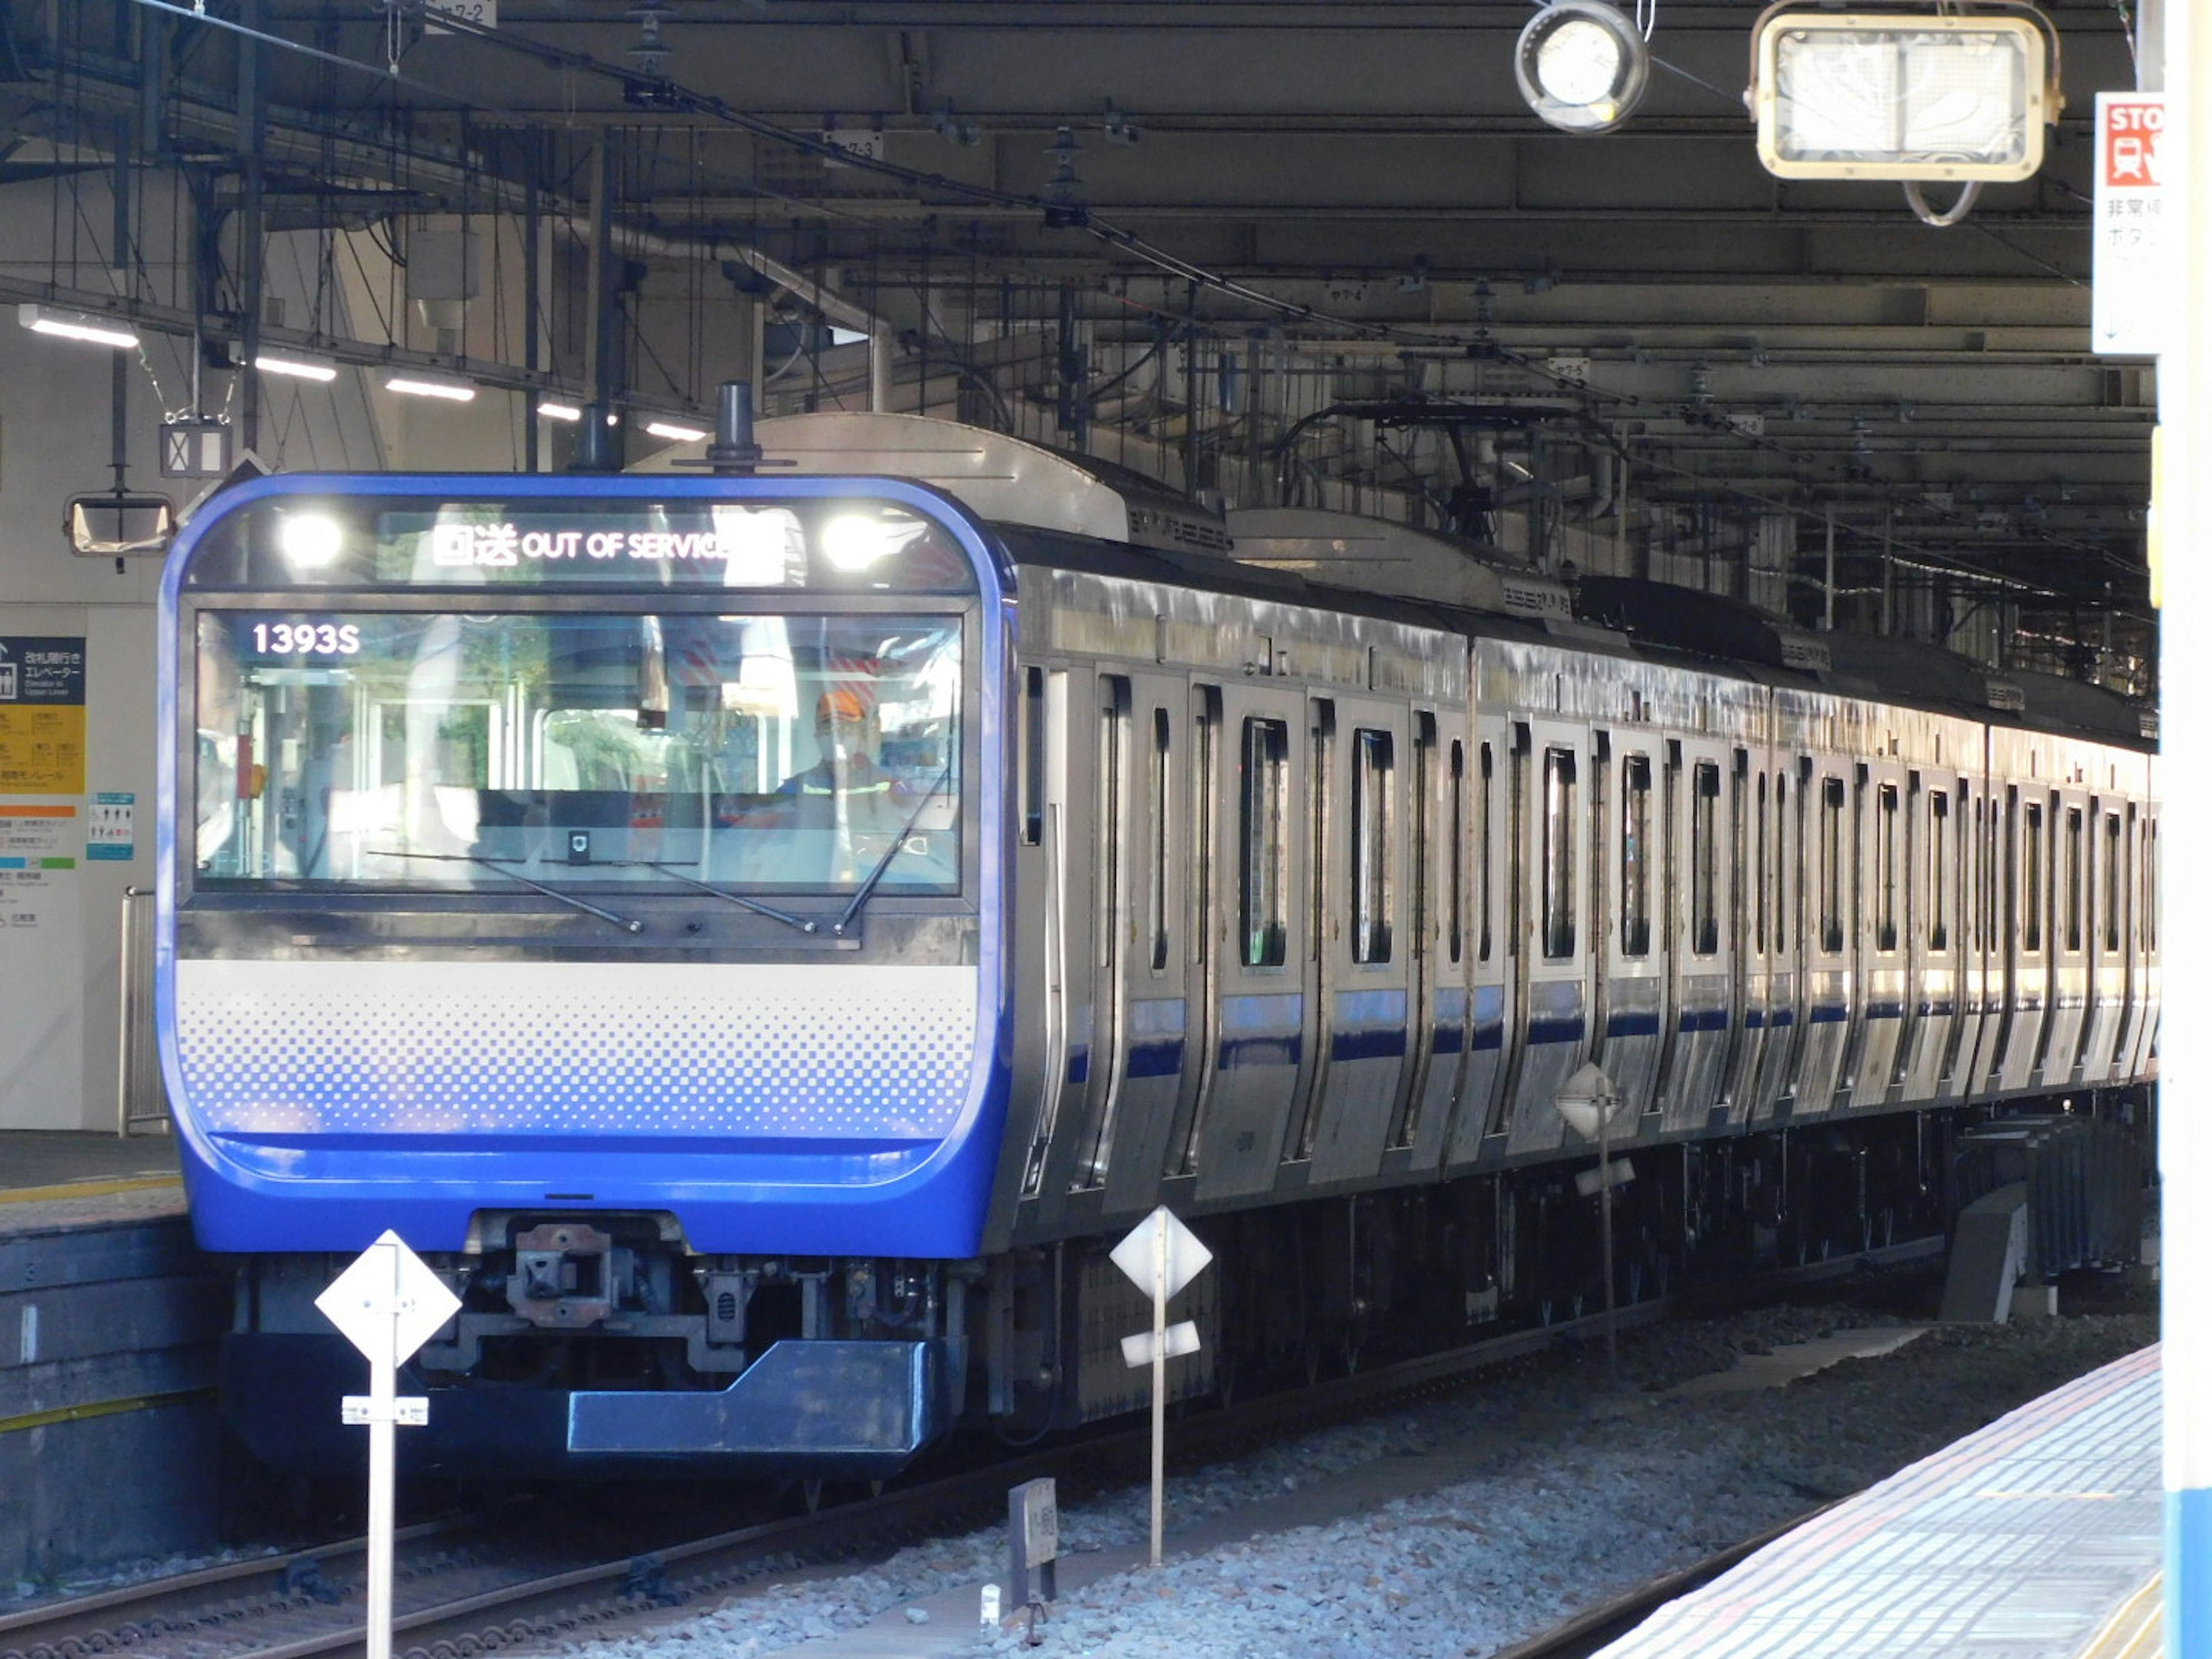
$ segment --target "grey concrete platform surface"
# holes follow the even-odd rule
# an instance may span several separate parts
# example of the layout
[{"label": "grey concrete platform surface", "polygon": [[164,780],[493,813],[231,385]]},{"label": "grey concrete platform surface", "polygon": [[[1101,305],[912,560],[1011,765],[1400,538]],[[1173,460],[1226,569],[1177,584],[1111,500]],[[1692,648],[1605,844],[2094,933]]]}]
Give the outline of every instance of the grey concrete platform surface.
[{"label": "grey concrete platform surface", "polygon": [[1600,1654],[1599,1659],[1935,1659],[1946,1656],[1981,1659],[2069,1659],[2122,1650],[2148,1659],[2159,1652],[2155,1595],[2142,1594],[2160,1571],[2163,1545],[2160,1350],[2154,1346],[2030,1403],[1816,1517],[1701,1589],[1672,1603]]},{"label": "grey concrete platform surface", "polygon": [[230,1316],[228,1273],[192,1244],[169,1139],[16,1132],[0,1135],[0,1595],[15,1581],[39,1582],[137,1557],[207,1546],[222,1476],[222,1443],[215,1407],[216,1345]]}]

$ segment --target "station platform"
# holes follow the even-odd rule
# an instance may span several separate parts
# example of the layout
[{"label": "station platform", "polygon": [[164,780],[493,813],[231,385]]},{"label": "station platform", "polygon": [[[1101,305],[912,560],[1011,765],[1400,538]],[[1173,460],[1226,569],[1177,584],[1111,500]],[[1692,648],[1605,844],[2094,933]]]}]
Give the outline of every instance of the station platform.
[{"label": "station platform", "polygon": [[199,1253],[190,1235],[173,1140],[168,1137],[14,1131],[0,1133],[0,1584],[66,1574],[76,1566],[204,1546],[208,1495],[222,1480],[222,1436],[214,1403],[216,1343],[230,1319],[230,1276],[221,1263]]},{"label": "station platform", "polygon": [[185,1209],[175,1139],[167,1133],[122,1137],[94,1132],[0,1131],[0,1240],[59,1231],[181,1218]]},{"label": "station platform", "polygon": [[2160,1350],[2155,1345],[2075,1381],[1812,1519],[1702,1589],[1669,1604],[1596,1656],[1603,1659],[1928,1659],[1972,1655],[1983,1659],[2153,1659],[2164,1650],[2160,1628],[2163,1533]]}]

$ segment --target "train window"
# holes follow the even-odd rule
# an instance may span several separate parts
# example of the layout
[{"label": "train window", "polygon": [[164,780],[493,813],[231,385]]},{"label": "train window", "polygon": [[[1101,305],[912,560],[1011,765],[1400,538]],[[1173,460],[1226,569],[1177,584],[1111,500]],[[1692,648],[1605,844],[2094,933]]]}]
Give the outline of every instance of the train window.
[{"label": "train window", "polygon": [[1896,950],[1899,939],[1899,892],[1898,827],[1899,816],[1899,794],[1896,785],[1884,782],[1876,789],[1874,837],[1875,949],[1885,951]]},{"label": "train window", "polygon": [[1763,955],[1768,947],[1770,894],[1767,883],[1769,865],[1768,778],[1763,770],[1757,776],[1754,798],[1755,835],[1751,876],[1753,895],[1753,951]]},{"label": "train window", "polygon": [[[2013,864],[2017,856],[2009,835],[2003,834],[2009,822],[2017,813],[2016,791],[2008,789],[2006,817],[2002,823],[1995,801],[1989,803],[1984,827],[1983,874],[1983,919],[1980,939],[1984,951],[2000,946],[2000,918],[2008,926],[2010,911],[2001,910],[1998,896],[2001,884],[2005,890],[2008,906],[2011,902]],[[2001,834],[2005,838],[2002,860],[1999,844]]]},{"label": "train window", "polygon": [[2022,908],[2021,948],[2032,953],[2043,949],[2043,917],[2046,892],[2044,806],[2038,802],[2026,805],[2022,830],[2022,880],[2018,892]]},{"label": "train window", "polygon": [[1542,951],[1546,958],[1571,957],[1577,948],[1574,831],[1576,823],[1576,755],[1564,748],[1547,747],[1544,760],[1544,811],[1541,854],[1542,893]]},{"label": "train window", "polygon": [[1024,669],[1021,707],[1022,837],[1024,843],[1034,847],[1042,842],[1044,819],[1045,775],[1045,720],[1044,670],[1034,666]]},{"label": "train window", "polygon": [[2143,913],[2147,949],[2154,956],[2158,952],[2160,921],[2159,823],[2152,819],[2146,827],[2142,874],[2144,904]]},{"label": "train window", "polygon": [[2077,952],[2083,948],[2085,889],[2083,864],[2086,842],[2083,811],[2070,806],[2066,812],[2063,889],[2063,897],[2065,924],[2065,950]]},{"label": "train window", "polygon": [[1719,874],[1716,818],[1719,795],[1719,768],[1708,761],[1693,767],[1691,811],[1691,865],[1690,948],[1694,955],[1714,955],[1718,950],[1717,894]]},{"label": "train window", "polygon": [[1456,738],[1449,744],[1448,769],[1449,791],[1447,860],[1448,878],[1446,900],[1448,906],[1447,930],[1449,960],[1455,965],[1462,961],[1464,951],[1465,836],[1466,795],[1464,745]]},{"label": "train window", "polygon": [[1168,709],[1156,706],[1153,711],[1150,786],[1150,823],[1147,838],[1149,914],[1152,945],[1150,966],[1155,972],[1164,970],[1169,963],[1170,943],[1170,821],[1171,800],[1170,725]]},{"label": "train window", "polygon": [[1288,840],[1289,730],[1283,720],[1249,718],[1243,722],[1240,793],[1239,913],[1241,961],[1247,967],[1275,967],[1285,963],[1287,941],[1285,897]]},{"label": "train window", "polygon": [[1508,833],[1506,836],[1506,936],[1509,952],[1518,955],[1523,948],[1525,889],[1527,884],[1526,854],[1529,806],[1530,734],[1526,725],[1516,725],[1514,746],[1510,754],[1507,790]]},{"label": "train window", "polygon": [[195,868],[208,889],[279,881],[460,890],[702,884],[754,892],[851,891],[865,881],[887,893],[957,891],[963,835],[962,621],[939,613],[647,611],[605,605],[591,609],[323,611],[308,622],[280,613],[210,609],[198,617]]},{"label": "train window", "polygon": [[1394,733],[1358,727],[1354,735],[1351,853],[1352,894],[1352,953],[1355,963],[1388,963],[1392,953],[1391,917],[1394,902],[1391,848],[1394,831],[1395,759]]},{"label": "train window", "polygon": [[1127,750],[1129,746],[1130,687],[1128,680],[1117,675],[1102,677],[1098,722],[1096,785],[1097,813],[1098,913],[1096,927],[1097,960],[1103,969],[1113,969],[1121,932],[1126,829],[1128,807]]},{"label": "train window", "polygon": [[1774,781],[1774,846],[1771,872],[1773,898],[1772,918],[1772,950],[1779,955],[1790,949],[1790,895],[1792,890],[1790,884],[1789,787],[1787,775],[1778,772]]},{"label": "train window", "polygon": [[1846,790],[1841,779],[1831,776],[1822,781],[1818,829],[1820,949],[1827,953],[1840,952],[1844,947],[1843,871],[1844,860],[1843,823]]},{"label": "train window", "polygon": [[1649,954],[1650,941],[1650,903],[1651,779],[1650,757],[1641,755],[1626,756],[1622,767],[1621,878],[1621,953],[1626,957],[1644,957]]},{"label": "train window", "polygon": [[1190,907],[1188,933],[1193,963],[1203,965],[1209,957],[1214,882],[1214,844],[1215,805],[1220,794],[1219,760],[1220,693],[1217,687],[1200,686],[1192,700],[1193,744],[1196,753],[1195,778],[1189,822],[1190,854],[1187,895]]},{"label": "train window", "polygon": [[1928,950],[1942,952],[1949,948],[1950,883],[1951,879],[1949,793],[1940,790],[1929,793]]},{"label": "train window", "polygon": [[1478,810],[1476,872],[1479,927],[1477,946],[1477,960],[1486,963],[1492,956],[1492,889],[1493,759],[1492,745],[1486,742],[1480,745],[1480,799]]},{"label": "train window", "polygon": [[2121,950],[2121,915],[2124,888],[2122,881],[2123,847],[2120,817],[2116,811],[2105,814],[2102,949],[2111,953]]}]

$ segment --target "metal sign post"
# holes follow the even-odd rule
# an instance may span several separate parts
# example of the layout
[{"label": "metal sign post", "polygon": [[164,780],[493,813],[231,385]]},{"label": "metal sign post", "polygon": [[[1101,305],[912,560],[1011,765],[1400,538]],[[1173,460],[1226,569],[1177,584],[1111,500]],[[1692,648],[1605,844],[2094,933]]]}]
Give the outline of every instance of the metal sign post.
[{"label": "metal sign post", "polygon": [[1161,1565],[1164,1526],[1165,1364],[1170,1357],[1197,1352],[1200,1345],[1195,1325],[1187,1321],[1170,1328],[1166,1318],[1168,1301],[1212,1261],[1211,1252],[1163,1205],[1136,1226],[1110,1254],[1115,1263],[1139,1289],[1150,1291],[1153,1304],[1152,1330],[1122,1339],[1124,1362],[1133,1368],[1149,1361],[1152,1368],[1152,1483],[1151,1522],[1151,1565]]},{"label": "metal sign post", "polygon": [[388,1229],[317,1297],[316,1306],[370,1361],[370,1394],[343,1399],[342,1422],[369,1427],[369,1444],[366,1636],[368,1659],[390,1659],[397,1425],[426,1425],[428,1401],[420,1396],[400,1400],[396,1394],[396,1370],[460,1309],[460,1300],[395,1233]]}]

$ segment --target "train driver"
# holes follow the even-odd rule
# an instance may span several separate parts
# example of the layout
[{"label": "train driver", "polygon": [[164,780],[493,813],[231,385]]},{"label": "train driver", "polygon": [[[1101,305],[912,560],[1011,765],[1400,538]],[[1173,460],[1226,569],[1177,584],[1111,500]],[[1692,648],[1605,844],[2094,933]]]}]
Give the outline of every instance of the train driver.
[{"label": "train driver", "polygon": [[910,805],[878,760],[881,736],[875,690],[866,683],[846,681],[833,684],[819,695],[814,713],[818,757],[813,764],[786,779],[778,789],[774,822],[801,833],[805,842],[825,837],[832,880],[845,882],[864,876],[903,825]]}]

